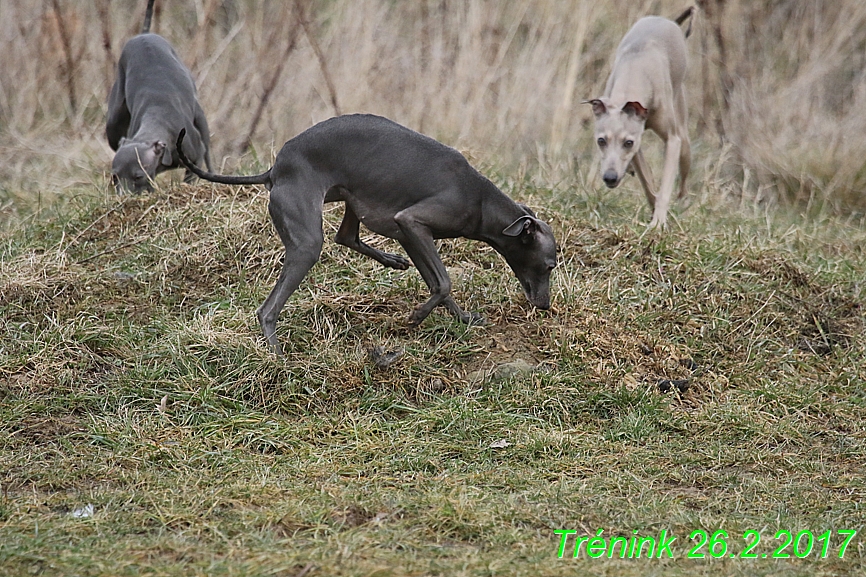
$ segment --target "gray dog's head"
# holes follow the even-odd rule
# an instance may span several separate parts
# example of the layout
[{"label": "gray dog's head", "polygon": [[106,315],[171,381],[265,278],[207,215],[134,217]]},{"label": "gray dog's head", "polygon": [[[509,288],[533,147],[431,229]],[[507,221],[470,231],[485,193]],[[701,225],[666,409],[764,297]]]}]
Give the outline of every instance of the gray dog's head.
[{"label": "gray dog's head", "polygon": [[601,152],[601,171],[604,182],[610,188],[615,188],[621,181],[635,154],[639,149],[648,114],[647,109],[638,102],[628,102],[620,108],[613,107],[607,98],[590,100],[595,117],[595,138]]},{"label": "gray dog's head", "polygon": [[112,162],[112,180],[118,192],[126,190],[138,193],[152,190],[152,183],[161,164],[170,165],[172,160],[166,150],[166,144],[161,141],[137,142],[121,138],[120,145]]},{"label": "gray dog's head", "polygon": [[556,243],[551,227],[533,215],[522,216],[502,231],[505,241],[500,251],[520,282],[527,298],[531,304],[545,311],[550,308],[550,273],[557,265]]}]

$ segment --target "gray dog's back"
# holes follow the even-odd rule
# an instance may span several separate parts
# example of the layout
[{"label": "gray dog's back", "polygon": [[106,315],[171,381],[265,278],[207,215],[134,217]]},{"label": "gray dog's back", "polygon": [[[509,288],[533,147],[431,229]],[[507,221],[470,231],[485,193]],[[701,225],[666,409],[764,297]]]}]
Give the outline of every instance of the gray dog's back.
[{"label": "gray dog's back", "polygon": [[[196,89],[190,73],[168,41],[156,34],[148,33],[135,36],[126,43],[121,55],[118,69],[124,76],[117,81],[123,84],[122,92],[131,117],[127,135],[135,135],[145,122],[171,127],[174,132],[178,130],[170,125],[169,119],[183,118],[191,120],[195,117]],[[190,146],[197,151],[200,144],[191,142]],[[195,138],[191,123],[187,130]],[[117,149],[117,142],[108,142],[113,148]]]},{"label": "gray dog's back", "polygon": [[319,123],[287,142],[279,154],[271,176],[273,180],[289,177],[284,171],[296,170],[300,167],[314,166],[319,174],[328,175],[328,182],[321,182],[324,187],[338,186],[352,191],[354,197],[388,198],[390,209],[396,212],[423,199],[451,190],[466,190],[466,185],[496,187],[471,166],[460,152],[433,139],[380,116],[361,114],[353,114],[333,118]]},{"label": "gray dog's back", "polygon": [[[125,70],[127,87],[131,81],[136,87],[135,94],[158,93],[165,96],[165,86],[171,85],[174,91],[183,91],[186,96],[195,95],[195,85],[189,72],[170,43],[161,36],[153,33],[145,33],[133,37],[125,44],[119,61]],[[146,62],[147,66],[139,65]],[[130,63],[133,58],[136,63]]]}]

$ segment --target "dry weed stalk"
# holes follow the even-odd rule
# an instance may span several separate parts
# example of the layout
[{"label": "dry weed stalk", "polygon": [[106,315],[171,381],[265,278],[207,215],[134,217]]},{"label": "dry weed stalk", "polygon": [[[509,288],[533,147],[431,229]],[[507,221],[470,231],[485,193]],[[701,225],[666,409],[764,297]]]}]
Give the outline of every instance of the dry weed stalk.
[{"label": "dry weed stalk", "polygon": [[594,3],[590,9],[590,3],[581,3],[580,15],[569,57],[565,83],[563,88],[561,101],[554,114],[551,132],[551,146],[553,150],[558,152],[562,145],[573,115],[572,105],[574,92],[576,87],[588,31],[589,24],[594,20]]},{"label": "dry weed stalk", "polygon": [[192,60],[190,66],[190,70],[195,70],[198,66],[199,61],[209,53],[208,48],[215,14],[220,0],[207,0],[202,13],[199,19],[196,33],[192,43]]},{"label": "dry weed stalk", "polygon": [[[718,135],[723,139],[725,138],[723,119],[728,113],[730,109],[733,80],[729,70],[727,45],[723,27],[726,0],[697,0],[697,4],[706,15],[706,20],[711,28],[711,34],[718,54],[716,62],[718,77],[718,86],[721,93],[721,99],[717,102],[720,109],[714,114],[709,113],[712,107],[710,94],[714,91],[710,88],[708,66],[708,59],[704,58],[702,64],[702,78],[704,87],[702,94],[702,109],[704,121],[712,115],[715,119],[715,124]],[[706,56],[707,43],[705,37],[706,33],[702,33],[702,47]]]},{"label": "dry weed stalk", "polygon": [[109,92],[112,84],[111,76],[114,69],[115,61],[112,48],[110,12],[110,0],[98,0],[96,3],[96,8],[98,12],[101,26],[102,38],[102,45],[105,56],[105,88],[107,94]]},{"label": "dry weed stalk", "polygon": [[249,149],[252,143],[252,139],[266,107],[276,87],[291,53],[295,48],[297,40],[299,25],[292,26],[289,32],[289,38],[286,46],[277,62],[270,79],[264,88],[254,113],[253,113],[249,128],[246,135],[237,147],[238,154],[243,154]]},{"label": "dry weed stalk", "polygon": [[337,100],[336,89],[327,65],[327,61],[312,28],[312,24],[309,19],[307,7],[308,2],[304,2],[304,0],[295,0],[296,17],[297,21],[303,29],[306,36],[312,47],[317,59],[329,92],[331,106],[333,107],[334,115],[338,116],[342,114]]},{"label": "dry weed stalk", "polygon": [[80,59],[73,56],[72,49],[72,42],[70,37],[70,33],[67,29],[66,18],[60,5],[59,0],[52,0],[52,5],[56,20],[57,28],[64,54],[64,64],[62,68],[65,77],[70,106],[73,115],[77,113],[77,101],[75,81],[77,64]]}]

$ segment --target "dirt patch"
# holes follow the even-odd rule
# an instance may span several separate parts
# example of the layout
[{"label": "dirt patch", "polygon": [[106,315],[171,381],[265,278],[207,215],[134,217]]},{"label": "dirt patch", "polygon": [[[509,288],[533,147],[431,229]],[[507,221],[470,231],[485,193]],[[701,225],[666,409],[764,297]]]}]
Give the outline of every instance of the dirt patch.
[{"label": "dirt patch", "polygon": [[835,295],[826,295],[817,302],[809,304],[803,314],[805,318],[798,331],[799,335],[795,346],[800,350],[809,352],[819,355],[829,354],[836,347],[848,348],[856,334],[862,333],[863,327],[863,311],[860,304],[846,297]]},{"label": "dirt patch", "polygon": [[74,415],[49,416],[27,415],[15,426],[11,427],[10,436],[13,440],[17,438],[21,442],[28,445],[40,445],[47,444],[72,435],[87,432],[79,417]]},{"label": "dirt patch", "polygon": [[780,256],[763,254],[757,257],[751,258],[744,260],[743,265],[746,269],[750,270],[759,274],[765,278],[779,283],[791,285],[795,287],[806,287],[810,286],[812,280],[809,275],[803,272],[796,266]]},{"label": "dirt patch", "polygon": [[517,322],[502,322],[486,327],[475,340],[480,351],[473,359],[461,368],[461,372],[464,376],[477,371],[489,370],[498,365],[520,359],[525,361],[532,365],[542,365],[546,363],[551,363],[550,354],[539,346],[541,336],[535,325],[521,324]]}]

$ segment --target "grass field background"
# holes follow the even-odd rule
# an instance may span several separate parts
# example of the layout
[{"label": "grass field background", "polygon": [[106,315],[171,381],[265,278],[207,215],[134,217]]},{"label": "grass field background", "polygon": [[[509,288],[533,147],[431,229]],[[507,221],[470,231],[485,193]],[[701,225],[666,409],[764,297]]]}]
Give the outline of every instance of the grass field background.
[{"label": "grass field background", "polygon": [[[267,3],[216,1],[162,3],[153,28],[171,40],[193,71],[213,131],[214,157],[221,170],[253,172],[269,165],[283,140],[338,111],[381,113],[457,147],[510,196],[528,204],[553,226],[561,249],[549,311],[532,310],[500,256],[486,246],[459,239],[440,243],[458,302],[487,316],[489,326],[466,328],[439,310],[413,331],[404,320],[427,291],[416,271],[391,271],[330,242],[278,322],[287,358],[274,358],[265,347],[253,312],[276,281],[282,251],[267,215],[264,189],[178,184],[179,175],[163,175],[154,194],[117,197],[106,180],[111,154],[104,139],[105,100],[122,43],[139,28],[145,2],[9,2],[0,3],[0,360],[0,575],[852,575],[866,572],[864,541],[859,532],[839,559],[840,530],[862,530],[866,516],[866,340],[863,333],[866,226],[863,213],[866,8],[859,2],[702,2],[690,40],[689,89],[694,165],[689,198],[675,205],[669,232],[645,231],[649,214],[635,178],[608,192],[596,173],[589,111],[579,101],[600,94],[618,38],[643,14],[677,15],[686,6],[673,2],[344,1]],[[557,558],[560,528],[590,536],[675,534],[674,560]],[[779,531],[833,533],[826,559],[817,542],[805,558],[772,559]],[[695,530],[728,532],[723,558],[686,559]],[[760,533],[757,559],[730,558],[745,548],[748,529]],[[326,207],[326,238],[335,234],[343,209]],[[384,369],[370,355],[377,347],[401,356]],[[399,252],[392,242],[370,237],[374,246]],[[534,370],[505,374],[517,360]],[[658,163],[658,142],[646,144]]]}]

